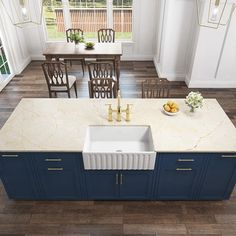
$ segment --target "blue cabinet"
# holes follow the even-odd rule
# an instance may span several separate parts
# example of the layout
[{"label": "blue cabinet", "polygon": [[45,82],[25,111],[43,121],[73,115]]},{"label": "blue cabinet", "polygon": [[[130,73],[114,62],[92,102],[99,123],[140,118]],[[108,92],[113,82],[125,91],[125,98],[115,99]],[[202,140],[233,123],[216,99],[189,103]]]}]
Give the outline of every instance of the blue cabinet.
[{"label": "blue cabinet", "polygon": [[88,193],[88,198],[91,200],[97,200],[101,199],[108,200],[140,200],[151,199],[152,188],[153,178],[153,171],[110,171],[106,170],[102,171],[92,171],[88,170],[90,171],[85,171],[87,191]]},{"label": "blue cabinet", "polygon": [[119,192],[119,171],[108,171],[110,170],[104,171],[95,171],[87,170],[89,171],[85,171],[86,180],[86,184],[88,197],[91,200],[114,200],[118,198]]},{"label": "blue cabinet", "polygon": [[9,198],[13,199],[46,200],[133,200],[219,200],[228,199],[236,183],[236,154],[202,153],[164,153],[158,154],[156,162],[155,170],[111,170],[113,171],[105,170],[98,171],[92,170],[84,170],[83,164],[82,153],[1,153],[0,164],[0,176]]},{"label": "blue cabinet", "polygon": [[154,196],[155,199],[166,200],[191,200],[195,199],[198,188],[199,180],[203,170],[203,166],[205,154],[199,154],[187,153],[183,154],[179,153],[163,153],[158,156],[157,178],[156,181],[156,188]]},{"label": "blue cabinet", "polygon": [[6,191],[10,199],[37,199],[37,191],[36,186],[34,182],[33,174],[29,161],[29,154],[20,153],[22,154],[14,153],[3,153],[1,154],[0,163],[0,168],[1,178]]},{"label": "blue cabinet", "polygon": [[146,200],[151,199],[153,183],[153,177],[154,171],[144,171],[146,170],[141,171],[137,171],[133,170],[134,171],[121,171],[120,174],[120,183],[119,181],[120,187],[120,197],[121,199],[130,200]]},{"label": "blue cabinet", "polygon": [[204,200],[218,200],[227,199],[229,198],[232,191],[236,182],[236,155],[234,154],[211,154],[208,159],[207,168],[201,184],[201,187],[199,195],[199,199]]},{"label": "blue cabinet", "polygon": [[64,199],[62,200],[78,199],[82,199],[81,184],[81,178],[79,174],[80,173],[81,163],[82,159],[81,154],[59,153],[42,153],[35,156],[33,161],[35,170],[38,178],[38,185],[41,189],[40,194],[40,199],[53,199],[57,200]]}]

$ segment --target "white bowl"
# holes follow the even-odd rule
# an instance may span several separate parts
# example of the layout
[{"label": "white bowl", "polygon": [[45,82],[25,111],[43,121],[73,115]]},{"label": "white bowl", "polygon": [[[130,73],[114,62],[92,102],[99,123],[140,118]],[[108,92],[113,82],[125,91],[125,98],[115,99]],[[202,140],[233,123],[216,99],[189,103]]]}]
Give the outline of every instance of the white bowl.
[{"label": "white bowl", "polygon": [[178,111],[174,113],[166,111],[163,106],[163,111],[166,115],[173,116],[177,115],[178,114],[180,110],[178,110]]}]

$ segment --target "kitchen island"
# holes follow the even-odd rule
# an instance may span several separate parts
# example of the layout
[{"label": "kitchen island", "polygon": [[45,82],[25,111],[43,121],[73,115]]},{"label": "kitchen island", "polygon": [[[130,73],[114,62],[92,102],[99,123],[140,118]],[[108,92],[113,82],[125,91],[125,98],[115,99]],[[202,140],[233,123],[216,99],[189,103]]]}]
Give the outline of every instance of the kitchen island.
[{"label": "kitchen island", "polygon": [[[190,112],[183,99],[174,99],[180,105],[180,113],[175,116],[168,116],[163,113],[162,108],[167,99],[123,99],[121,105],[133,104],[130,122],[126,122],[123,117],[122,122],[108,122],[106,103],[110,103],[116,106],[116,100],[66,99],[23,99],[19,104],[0,132],[0,149],[1,153],[0,166],[1,178],[9,197],[13,199],[53,199],[92,200],[96,199],[107,200],[217,200],[228,199],[234,187],[236,179],[236,129],[215,99],[205,99],[204,107],[194,113]],[[92,125],[147,125],[151,127],[154,147],[156,154],[155,168],[151,170],[84,170],[82,154],[87,127]]]}]

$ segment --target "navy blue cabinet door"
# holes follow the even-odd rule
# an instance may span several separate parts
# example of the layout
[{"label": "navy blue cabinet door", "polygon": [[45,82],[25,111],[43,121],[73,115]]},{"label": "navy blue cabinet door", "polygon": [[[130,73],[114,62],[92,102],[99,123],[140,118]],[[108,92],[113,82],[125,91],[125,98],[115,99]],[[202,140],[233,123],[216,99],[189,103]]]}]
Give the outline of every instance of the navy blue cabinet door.
[{"label": "navy blue cabinet door", "polygon": [[121,171],[120,174],[119,178],[120,190],[120,197],[121,199],[134,200],[144,200],[151,199],[153,178],[153,171]]},{"label": "navy blue cabinet door", "polygon": [[157,181],[156,186],[157,186],[155,195],[155,199],[166,200],[191,200],[195,198],[196,194],[196,190],[198,186],[200,175],[202,171],[203,156],[201,155],[188,153],[188,154],[175,153],[177,154],[161,154],[158,158],[159,165],[157,171]]},{"label": "navy blue cabinet door", "polygon": [[228,199],[234,187],[236,179],[236,172],[235,174],[236,168],[236,156],[234,153],[233,155],[227,154],[213,154],[209,159],[208,167],[207,168],[206,173],[202,186],[200,193],[200,199],[205,200],[217,200]]},{"label": "navy blue cabinet door", "polygon": [[76,157],[76,154],[60,153],[44,153],[42,154],[37,154],[37,157],[35,157],[35,167],[37,171],[38,176],[39,184],[41,188],[41,199],[64,199],[62,200],[71,199],[81,199],[80,181],[80,177],[78,175],[79,171],[78,170],[80,166],[80,162],[76,162],[76,158],[81,158],[81,155]]},{"label": "navy blue cabinet door", "polygon": [[119,198],[119,193],[118,195],[119,189],[119,171],[108,171],[110,170],[102,171],[98,171],[88,170],[90,171],[85,171],[86,181],[87,190],[88,198],[91,200],[115,200]]},{"label": "navy blue cabinet door", "polygon": [[0,173],[1,171],[1,178],[9,198],[16,199],[35,199],[36,197],[36,192],[34,186],[32,174],[31,169],[29,165],[28,156],[25,154],[11,154],[5,153],[7,154],[1,154],[0,164],[1,168]]},{"label": "navy blue cabinet door", "polygon": [[42,198],[45,199],[76,199],[79,197],[78,192],[78,188],[76,182],[77,177],[76,176],[75,172],[72,170],[68,170],[64,169],[62,170],[59,168],[49,168],[49,170],[39,170],[39,176],[42,187]]}]

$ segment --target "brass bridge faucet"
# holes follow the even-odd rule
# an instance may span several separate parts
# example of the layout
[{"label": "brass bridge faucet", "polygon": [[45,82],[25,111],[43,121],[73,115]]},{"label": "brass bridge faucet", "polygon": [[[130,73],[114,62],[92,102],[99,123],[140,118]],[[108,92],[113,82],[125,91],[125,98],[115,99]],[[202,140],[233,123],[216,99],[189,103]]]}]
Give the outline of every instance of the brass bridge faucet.
[{"label": "brass bridge faucet", "polygon": [[121,105],[121,99],[120,90],[118,90],[117,101],[117,109],[112,109],[112,104],[106,104],[109,106],[108,109],[108,121],[110,122],[114,121],[113,120],[112,114],[115,113],[116,113],[117,117],[116,120],[119,122],[121,122],[121,117],[122,113],[126,113],[126,116],[125,121],[129,122],[130,120],[130,108],[132,104],[127,104],[127,105],[126,109],[122,110]]}]

